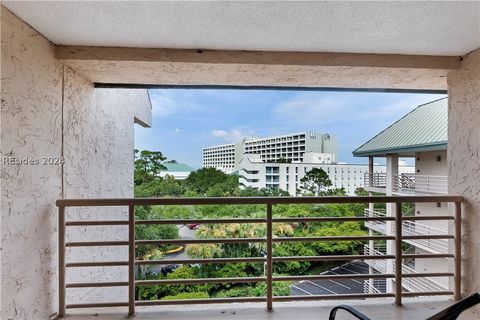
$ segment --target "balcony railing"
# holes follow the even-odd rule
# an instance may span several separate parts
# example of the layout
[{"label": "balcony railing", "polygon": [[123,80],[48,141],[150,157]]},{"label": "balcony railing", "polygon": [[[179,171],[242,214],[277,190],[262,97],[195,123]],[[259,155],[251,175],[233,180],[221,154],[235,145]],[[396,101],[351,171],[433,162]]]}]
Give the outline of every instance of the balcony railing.
[{"label": "balcony railing", "polygon": [[[448,235],[447,231],[414,221],[410,220],[402,221],[403,227],[403,235],[422,235],[439,234]],[[417,239],[415,240],[406,240],[406,242],[428,251],[433,251],[441,253],[448,253],[448,239]],[[387,233],[385,221],[375,221],[366,221],[365,226],[370,229],[383,234]],[[364,217],[385,217],[386,215],[385,210],[381,209],[369,210],[371,209],[364,209]],[[395,229],[395,224],[393,221],[392,228]]]},{"label": "balcony railing", "polygon": [[[414,221],[403,221],[403,235],[417,235],[442,234],[446,235],[449,233],[447,231],[437,228],[433,227]],[[432,251],[433,250],[440,253],[448,253],[448,239],[417,239],[415,240],[406,241],[406,242],[416,246],[428,251]]]},{"label": "balcony railing", "polygon": [[[416,277],[412,276],[404,279],[402,283],[403,288],[411,292],[438,291],[448,290],[446,288],[434,280],[428,277]],[[373,259],[368,259],[364,261],[370,266],[380,273],[387,273],[387,265],[386,260]],[[368,245],[364,245],[364,255],[368,256],[371,255],[375,255],[379,256],[386,255],[386,247],[383,245],[371,247]],[[373,281],[367,280],[364,281],[364,290],[371,290],[363,292],[377,292],[374,290],[384,290],[384,283],[373,278]],[[419,274],[414,269],[406,265],[404,260],[402,264],[402,274]],[[407,254],[408,249],[402,254],[405,256],[415,256],[412,254]],[[393,264],[393,271],[394,273],[397,267]]]},{"label": "balcony railing", "polygon": [[[376,220],[372,220],[370,221],[366,221],[365,223],[365,227],[383,234],[386,234],[386,221],[382,220],[378,221]],[[384,209],[376,209],[372,210],[368,209],[364,209],[364,216],[367,217],[385,217],[386,215],[386,210]]]},{"label": "balcony railing", "polygon": [[[274,302],[298,300],[316,300],[329,299],[395,297],[395,304],[401,304],[404,296],[454,295],[454,299],[460,299],[461,279],[460,251],[461,196],[374,196],[370,197],[301,197],[185,198],[113,199],[63,199],[56,202],[59,209],[59,316],[64,316],[69,308],[128,307],[128,315],[134,315],[136,306],[221,303],[242,302],[266,302],[267,310],[272,310]],[[455,220],[455,235],[403,235],[402,228],[396,228],[395,234],[376,236],[322,236],[300,237],[273,237],[273,223],[371,221],[396,221],[398,227],[405,218],[411,221],[420,217],[403,216],[401,203],[429,202],[455,202],[455,216],[429,216],[433,220]],[[391,259],[396,266],[401,266],[404,258],[454,258],[455,262],[454,272],[404,273],[401,267],[397,268],[394,273],[372,274],[331,274],[288,276],[274,276],[272,272],[274,263],[297,261],[330,261]],[[266,225],[266,236],[255,238],[164,239],[152,240],[135,240],[135,225],[169,224],[176,225],[190,223],[257,223]],[[249,282],[266,282],[266,297],[219,298],[176,300],[135,300],[135,286],[219,283],[246,283]],[[193,259],[159,260],[136,260],[136,245],[196,244],[200,243],[263,243],[266,247],[266,257]],[[135,266],[170,264],[215,264],[248,263],[252,262],[265,263],[265,276],[251,277],[184,279],[135,280]],[[248,204],[265,205],[265,216],[261,218],[135,220],[135,207],[159,205],[169,206],[196,205],[250,205]],[[395,292],[292,296],[274,296],[272,287],[274,282],[307,280],[362,279],[395,279]],[[273,256],[273,244],[285,242],[360,241],[390,240],[395,241],[397,250],[392,255],[336,255],[314,256]],[[396,203],[396,217],[273,217],[273,209],[274,205],[305,204],[333,204],[359,203]],[[128,301],[122,301],[102,303],[90,303],[66,302],[66,289],[71,288],[106,287],[123,286],[128,288]],[[71,226],[108,226],[111,225],[128,225],[128,241],[105,241],[97,239],[92,241],[66,242],[66,233]],[[98,282],[66,283],[66,269],[73,273],[77,268],[90,267],[111,267],[128,266],[128,281],[116,282]],[[128,246],[128,259],[116,261],[66,261],[66,249],[73,247],[103,247],[106,246]],[[66,209],[73,207],[113,207],[128,207],[128,220],[114,221],[86,220],[66,221]],[[451,254],[421,254],[409,255],[401,253],[402,241],[424,239],[455,239],[455,252]],[[416,292],[402,292],[402,280],[411,277],[454,277],[454,291],[442,290]]]},{"label": "balcony railing", "polygon": [[381,191],[386,188],[387,181],[386,180],[386,173],[365,173],[364,176],[364,187],[367,189],[374,190],[379,189],[377,190]]},{"label": "balcony railing", "polygon": [[[403,288],[411,292],[435,291],[439,291],[448,290],[446,288],[434,280],[428,277],[406,277],[402,283]],[[410,275],[418,275],[418,273],[412,268],[402,263],[402,273]],[[396,268],[393,264],[393,271],[395,272]]]},{"label": "balcony railing", "polygon": [[407,173],[394,175],[392,190],[396,193],[407,194],[431,195],[448,194],[448,180],[447,176],[420,175]]},{"label": "balcony railing", "polygon": [[[370,247],[367,243],[367,245],[364,245],[364,255],[367,256],[382,256],[386,255],[386,245]],[[366,259],[365,262],[370,266],[382,274],[387,272],[387,265],[386,260],[380,259]]]}]

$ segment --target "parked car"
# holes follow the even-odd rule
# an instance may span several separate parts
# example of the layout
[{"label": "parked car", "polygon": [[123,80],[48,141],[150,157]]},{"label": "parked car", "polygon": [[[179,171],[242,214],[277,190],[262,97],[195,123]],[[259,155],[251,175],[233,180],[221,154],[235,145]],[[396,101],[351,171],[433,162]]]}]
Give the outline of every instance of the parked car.
[{"label": "parked car", "polygon": [[200,225],[199,223],[190,223],[192,224],[188,224],[187,226],[190,230],[194,230],[198,228]]}]

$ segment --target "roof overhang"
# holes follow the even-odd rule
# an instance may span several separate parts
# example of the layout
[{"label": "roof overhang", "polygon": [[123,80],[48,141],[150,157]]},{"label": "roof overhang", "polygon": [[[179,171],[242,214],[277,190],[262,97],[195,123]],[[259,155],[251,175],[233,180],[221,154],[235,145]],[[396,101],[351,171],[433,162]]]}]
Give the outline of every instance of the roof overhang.
[{"label": "roof overhang", "polygon": [[384,149],[375,150],[371,151],[359,152],[354,151],[353,155],[357,157],[366,157],[370,156],[383,157],[393,154],[397,154],[405,157],[412,156],[416,153],[422,152],[443,151],[447,151],[447,142],[445,141],[434,144],[430,144],[410,146],[401,147]]}]

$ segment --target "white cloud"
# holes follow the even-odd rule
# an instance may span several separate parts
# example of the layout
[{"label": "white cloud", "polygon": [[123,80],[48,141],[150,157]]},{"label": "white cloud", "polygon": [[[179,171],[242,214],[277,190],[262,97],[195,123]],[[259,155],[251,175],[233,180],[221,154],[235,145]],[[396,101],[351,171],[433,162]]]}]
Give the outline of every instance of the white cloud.
[{"label": "white cloud", "polygon": [[[371,119],[382,120],[385,118],[400,117],[412,110],[418,105],[443,97],[439,95],[426,96],[424,95],[409,95],[399,99],[393,103],[383,104],[379,102],[370,102],[368,95],[359,99],[358,95],[354,101],[351,94],[346,93],[342,95],[333,93],[331,97],[320,98],[316,95],[307,93],[297,95],[291,99],[283,102],[274,107],[273,113],[274,117],[281,121],[288,122],[295,122],[301,125],[308,125],[318,127],[318,125],[334,124],[344,122],[354,122],[363,121]],[[364,107],[370,103],[375,103],[376,107]]]},{"label": "white cloud", "polygon": [[404,160],[400,160],[398,162],[400,167],[401,166],[407,166],[408,164],[408,162]]},{"label": "white cloud", "polygon": [[182,131],[180,128],[175,128],[174,131],[176,133],[178,133]]},{"label": "white cloud", "polygon": [[215,137],[221,138],[227,142],[238,142],[240,141],[245,137],[250,135],[243,132],[237,129],[224,130],[216,129],[211,131],[211,134]]},{"label": "white cloud", "polygon": [[158,90],[150,95],[152,106],[152,117],[163,117],[172,114],[178,113],[182,114],[186,114],[200,109],[201,107],[190,99],[190,97],[177,94],[174,92],[158,91]]}]

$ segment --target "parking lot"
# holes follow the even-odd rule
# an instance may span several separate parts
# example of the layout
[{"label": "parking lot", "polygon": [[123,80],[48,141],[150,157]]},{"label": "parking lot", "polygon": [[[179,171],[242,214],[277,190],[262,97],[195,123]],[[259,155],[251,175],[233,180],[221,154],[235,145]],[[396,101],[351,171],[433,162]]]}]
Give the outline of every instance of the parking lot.
[{"label": "parking lot", "polygon": [[[297,283],[294,283],[291,287],[291,295],[323,295],[357,293],[364,293],[363,280],[345,279],[339,279],[337,280],[303,280]],[[322,275],[354,274],[368,274],[369,270],[368,265],[362,261],[353,261],[323,272]]]}]

